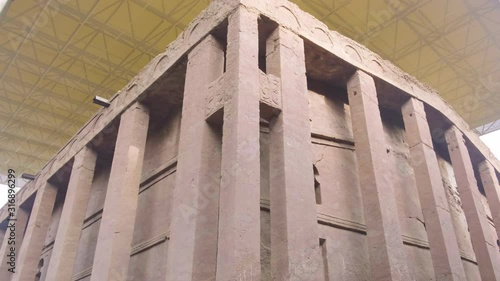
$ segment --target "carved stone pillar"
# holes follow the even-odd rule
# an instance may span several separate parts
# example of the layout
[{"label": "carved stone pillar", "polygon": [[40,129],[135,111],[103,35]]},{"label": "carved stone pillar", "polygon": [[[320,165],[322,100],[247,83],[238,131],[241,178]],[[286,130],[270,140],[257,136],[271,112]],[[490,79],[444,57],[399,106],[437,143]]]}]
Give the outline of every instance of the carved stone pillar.
[{"label": "carved stone pillar", "polygon": [[459,192],[462,205],[468,225],[472,243],[482,280],[494,281],[495,280],[500,280],[500,265],[498,248],[489,227],[484,208],[482,204],[469,153],[462,133],[454,126],[447,131],[445,135]]},{"label": "carved stone pillar", "polygon": [[70,178],[57,233],[48,268],[46,279],[54,281],[64,281],[72,279],[74,265],[76,258],[83,224],[93,179],[97,155],[91,148],[84,147],[75,157]]},{"label": "carved stone pillar", "polygon": [[[4,235],[0,249],[0,280],[8,281],[13,277],[13,273],[8,270],[12,267],[8,263],[11,259],[10,255],[14,252],[16,263],[16,267],[18,266],[19,254],[19,250],[22,244],[29,216],[29,212],[25,210],[18,205],[16,205],[15,216],[13,221],[8,221],[7,228]],[[17,268],[15,270],[16,273],[18,271]],[[15,222],[15,225],[11,224]],[[13,231],[11,234],[11,229]]]},{"label": "carved stone pillar", "polygon": [[53,210],[57,193],[57,187],[48,182],[44,182],[37,192],[35,200],[29,219],[26,229],[23,241],[19,250],[17,265],[17,270],[12,279],[15,281],[33,281],[38,268],[39,261],[44,245],[48,228]]},{"label": "carved stone pillar", "polygon": [[303,39],[279,26],[267,40],[267,72],[280,78],[281,82],[282,111],[271,123],[269,152],[270,156],[270,188],[272,267],[273,275],[276,280],[323,280],[323,270],[319,244],[314,184],[312,149],[307,92],[304,46]]},{"label": "carved stone pillar", "polygon": [[166,281],[178,281],[211,280],[215,279],[217,256],[218,215],[220,176],[220,152],[221,142],[220,135],[206,122],[205,108],[207,95],[210,84],[223,73],[224,65],[224,48],[213,36],[209,35],[189,54],[185,85],[178,160],[172,220],[170,229],[171,235],[168,248],[167,276]]},{"label": "carved stone pillar", "polygon": [[497,235],[500,239],[500,188],[498,179],[494,167],[485,159],[479,166],[481,180],[485,191],[492,216],[493,221],[495,225]]},{"label": "carved stone pillar", "polygon": [[243,7],[239,7],[229,18],[228,33],[226,85],[228,95],[224,104],[224,114],[221,170],[222,174],[220,194],[219,233],[217,263],[217,281],[250,280],[260,280],[260,180],[259,105],[260,97],[258,59],[258,40],[257,15]]},{"label": "carved stone pillar", "polygon": [[385,137],[379,109],[374,79],[362,71],[357,71],[349,81],[347,87],[352,120],[358,171],[367,231],[372,279],[377,281],[398,280],[410,280],[409,272],[406,263],[406,256],[403,243],[394,190],[390,172],[387,168],[389,159],[387,151],[388,147]]},{"label": "carved stone pillar", "polygon": [[453,226],[448,204],[440,173],[436,155],[434,149],[432,139],[427,121],[423,103],[412,97],[403,107],[402,110],[406,132],[406,140],[409,146],[411,162],[414,172],[425,222],[436,280],[457,280],[465,281],[466,277],[461,259],[457,241]]},{"label": "carved stone pillar", "polygon": [[92,281],[110,280],[117,281],[123,281],[127,279],[128,269],[138,201],[139,188],[149,121],[149,110],[139,103],[135,103],[122,114],[116,144],[109,180],[100,228],[97,243],[91,278]]},{"label": "carved stone pillar", "polygon": [[0,248],[3,243],[5,236],[5,235],[7,231],[7,229],[2,229],[4,228],[0,229],[0,241],[2,241],[2,244],[0,244]]}]

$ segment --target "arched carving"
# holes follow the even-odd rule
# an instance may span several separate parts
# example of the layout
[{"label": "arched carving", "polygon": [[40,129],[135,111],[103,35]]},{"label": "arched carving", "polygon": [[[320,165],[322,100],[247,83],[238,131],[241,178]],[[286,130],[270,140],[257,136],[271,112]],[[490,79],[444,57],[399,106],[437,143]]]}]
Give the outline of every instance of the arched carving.
[{"label": "arched carving", "polygon": [[135,81],[134,83],[127,87],[126,94],[127,96],[131,95],[135,96],[138,95],[139,87],[137,83]]},{"label": "arched carving", "polygon": [[103,114],[103,112],[102,111],[95,115],[93,119],[88,123],[87,127],[89,128],[88,133],[84,135],[86,136],[87,135],[91,132],[94,131]]},{"label": "arched carving", "polygon": [[[160,76],[166,69],[166,65],[167,65],[169,60],[169,56],[166,54],[165,54],[160,57],[155,66],[153,73],[154,76]],[[160,72],[162,73],[159,73]]]},{"label": "arched carving", "polygon": [[116,99],[117,101],[117,108],[119,109],[124,106],[126,92],[120,91],[117,95]]},{"label": "arched carving", "polygon": [[362,58],[359,52],[354,46],[350,45],[346,45],[344,50],[346,54],[350,56],[350,57],[355,59],[356,61],[361,62],[362,62]]},{"label": "arched carving", "polygon": [[[47,170],[46,172],[51,175],[55,173],[56,171],[56,170],[60,164],[62,158],[61,153],[58,153],[54,158],[53,164],[51,165],[50,170]],[[38,179],[38,176],[37,177]]]},{"label": "arched carving", "polygon": [[92,123],[92,126],[90,132],[93,132],[98,129],[102,129],[104,125],[105,124],[103,124],[106,118],[103,118],[104,113],[102,112],[100,112],[94,119]]},{"label": "arched carving", "polygon": [[322,27],[318,27],[320,26],[313,28],[313,33],[319,36],[324,40],[322,41],[328,42],[332,45],[334,45],[333,39],[332,38],[330,32],[326,30]]},{"label": "arched carving", "polygon": [[48,163],[46,166],[47,170],[49,173],[51,172],[56,158],[52,158]]},{"label": "arched carving", "polygon": [[[283,5],[277,8],[279,9],[277,10],[281,11],[285,18],[285,22],[287,22],[291,23],[292,25],[292,27],[296,28],[297,30],[301,28],[301,24],[299,19],[295,13],[289,8]],[[294,24],[292,24],[293,22],[295,23],[295,26],[293,26]]]},{"label": "arched carving", "polygon": [[195,35],[195,31],[197,31],[199,24],[199,22],[192,25],[192,27],[187,31],[186,31],[188,43],[189,41],[191,44],[191,41],[196,34]]},{"label": "arched carving", "polygon": [[382,73],[386,72],[385,71],[385,70],[382,64],[376,59],[372,59],[370,64],[373,69],[374,70],[378,71]]},{"label": "arched carving", "polygon": [[69,153],[70,155],[77,140],[77,135],[75,138],[71,139],[69,143],[63,149],[59,154],[60,155],[60,159],[64,161],[67,157]]}]

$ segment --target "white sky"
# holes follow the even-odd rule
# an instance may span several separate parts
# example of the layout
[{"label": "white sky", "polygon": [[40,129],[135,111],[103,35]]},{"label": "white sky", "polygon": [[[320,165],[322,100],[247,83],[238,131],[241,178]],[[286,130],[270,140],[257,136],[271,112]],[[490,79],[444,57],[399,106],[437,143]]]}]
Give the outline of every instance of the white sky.
[{"label": "white sky", "polygon": [[497,131],[490,133],[480,137],[483,142],[488,146],[497,159],[500,159],[500,130],[497,130]]},{"label": "white sky", "polygon": [[[500,159],[500,130],[494,132],[480,137],[484,143],[488,146],[497,159]],[[6,203],[7,199],[7,193],[8,189],[6,185],[1,185],[0,183],[0,206],[2,206]]]}]

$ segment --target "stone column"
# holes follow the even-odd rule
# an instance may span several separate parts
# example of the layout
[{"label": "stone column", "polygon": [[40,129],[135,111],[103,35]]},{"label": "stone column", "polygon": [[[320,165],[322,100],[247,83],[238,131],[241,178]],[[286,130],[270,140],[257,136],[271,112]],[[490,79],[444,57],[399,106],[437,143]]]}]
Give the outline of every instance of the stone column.
[{"label": "stone column", "polygon": [[166,280],[174,281],[215,280],[217,256],[218,209],[220,178],[220,151],[221,141],[220,136],[205,120],[205,107],[209,84],[222,75],[224,68],[224,47],[210,34],[189,53],[186,77],[181,125],[178,161],[176,176],[176,186],[174,190],[174,203],[172,221],[170,228],[171,237],[168,248],[167,275]]},{"label": "stone column", "polygon": [[269,153],[270,157],[270,197],[271,219],[271,248],[273,277],[277,280],[324,280],[319,243],[313,169],[312,149],[307,92],[307,85],[305,64],[304,43],[300,37],[279,26],[267,41],[267,73],[281,78],[282,102],[282,113],[271,122]]},{"label": "stone column", "polygon": [[12,279],[15,281],[33,281],[33,280],[38,269],[38,264],[44,245],[53,210],[57,193],[57,187],[48,182],[44,182],[37,192],[34,204],[29,218],[22,244],[19,250],[17,265],[17,270]]},{"label": "stone column", "polygon": [[149,110],[139,103],[135,103],[122,114],[116,144],[107,190],[97,243],[91,278],[92,281],[108,280],[113,281],[122,281],[127,279],[128,269],[138,201],[139,188],[149,121]]},{"label": "stone column", "polygon": [[[10,257],[6,256],[10,253],[10,249],[11,245],[9,245],[10,231],[9,226],[9,222],[7,219],[6,225],[6,229],[1,229],[0,232],[0,243],[1,241],[0,248],[0,279],[3,280],[9,280],[12,275],[12,273],[8,271],[8,270],[10,266],[6,263],[10,261]],[[13,233],[14,238],[12,239],[15,239],[18,233],[14,232],[14,235]],[[17,253],[15,257],[17,261]]]},{"label": "stone column", "polygon": [[61,216],[58,229],[47,272],[46,280],[59,281],[72,280],[73,268],[75,263],[83,224],[93,179],[97,155],[91,148],[85,147],[76,154],[73,165]]},{"label": "stone column", "polygon": [[217,281],[250,280],[260,280],[260,176],[259,107],[260,93],[258,61],[258,34],[257,21],[258,15],[251,12],[241,5],[229,18],[228,33],[226,85],[227,99],[224,105],[224,113],[222,155],[221,169],[222,173],[220,195],[219,231],[217,265]]},{"label": "stone column", "polygon": [[358,171],[364,210],[371,268],[372,280],[382,281],[395,280],[410,280],[409,272],[406,263],[407,258],[405,254],[392,179],[391,171],[387,169],[389,165],[388,146],[385,137],[378,104],[377,94],[373,78],[361,71],[357,71],[349,81],[347,87],[352,120]]},{"label": "stone column", "polygon": [[7,231],[6,229],[0,229],[0,242],[1,240],[3,244],[3,242],[5,237],[5,235]]},{"label": "stone column", "polygon": [[484,160],[479,166],[481,180],[485,191],[492,216],[493,221],[495,225],[497,235],[500,239],[500,188],[498,179],[494,167],[487,161],[489,160]]},{"label": "stone column", "polygon": [[494,281],[495,280],[500,280],[500,265],[498,248],[489,227],[484,208],[482,204],[469,153],[462,133],[454,126],[447,131],[445,135],[459,193],[469,229],[473,248],[476,256],[480,273],[482,280]]},{"label": "stone column", "polygon": [[[0,280],[9,280],[13,277],[13,273],[8,270],[12,265],[6,264],[12,260],[10,256],[12,251],[15,255],[16,267],[15,273],[18,271],[19,251],[20,247],[21,247],[29,217],[29,212],[24,209],[19,207],[19,205],[16,205],[15,216],[13,217],[14,221],[8,221],[7,227],[0,249]],[[13,231],[11,234],[11,227]]]},{"label": "stone column", "polygon": [[435,153],[423,103],[415,98],[411,98],[402,108],[406,134],[406,138],[410,151],[410,161],[414,171],[419,195],[420,202],[422,207],[425,223],[436,280],[465,281],[466,277],[460,255],[458,244],[454,230],[447,200],[441,177],[436,155]]}]

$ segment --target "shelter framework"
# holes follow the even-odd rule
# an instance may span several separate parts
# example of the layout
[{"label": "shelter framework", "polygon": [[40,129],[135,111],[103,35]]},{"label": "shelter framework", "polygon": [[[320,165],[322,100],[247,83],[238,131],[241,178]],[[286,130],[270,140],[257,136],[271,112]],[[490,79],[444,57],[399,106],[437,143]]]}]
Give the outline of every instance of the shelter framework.
[{"label": "shelter framework", "polygon": [[16,275],[8,273],[9,209],[5,205],[0,211],[1,225],[0,280],[11,280],[299,280],[500,280],[500,258],[497,244],[500,228],[499,163],[460,117],[433,91],[355,42],[340,35],[287,1],[226,0],[213,2],[166,51],[158,56],[80,130],[16,197]]}]

